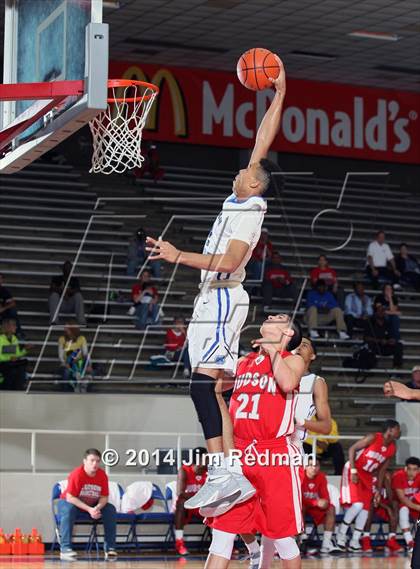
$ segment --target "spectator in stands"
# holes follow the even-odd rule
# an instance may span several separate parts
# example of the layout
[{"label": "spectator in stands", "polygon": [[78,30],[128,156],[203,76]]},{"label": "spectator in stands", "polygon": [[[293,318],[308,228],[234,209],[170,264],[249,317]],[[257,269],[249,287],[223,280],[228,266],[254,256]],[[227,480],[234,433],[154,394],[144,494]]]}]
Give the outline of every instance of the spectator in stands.
[{"label": "spectator in stands", "polygon": [[420,391],[420,365],[415,365],[412,370],[412,377],[411,381],[406,383],[406,386],[412,389],[419,389]]},{"label": "spectator in stands", "polygon": [[309,432],[308,435],[313,435],[307,437],[303,445],[305,453],[310,454],[312,453],[313,436],[316,434],[317,438],[317,443],[316,452],[317,458],[321,461],[330,458],[332,459],[334,468],[334,474],[341,476],[345,461],[343,448],[339,440],[339,434],[337,422],[331,417],[331,430],[328,436],[337,438],[324,438],[316,433]]},{"label": "spectator in stands", "polygon": [[261,281],[264,277],[265,270],[269,267],[273,253],[273,245],[269,237],[269,232],[267,228],[263,227],[261,230],[261,234],[258,242],[252,253],[251,258],[246,268],[247,277],[252,280]]},{"label": "spectator in stands", "polygon": [[400,338],[400,311],[397,298],[393,291],[393,287],[389,284],[385,284],[383,287],[382,293],[375,297],[374,304],[381,304],[385,309],[386,319],[390,326],[391,337],[398,341]]},{"label": "spectator in stands", "polygon": [[160,165],[160,158],[157,146],[154,142],[151,142],[146,149],[144,153],[145,160],[140,168],[134,168],[134,175],[136,179],[140,179],[144,177],[146,173],[150,173],[151,176],[154,180],[156,182],[162,179],[165,173],[164,169]]},{"label": "spectator in stands", "polygon": [[397,269],[394,257],[389,246],[385,241],[385,232],[381,230],[375,234],[375,240],[370,243],[367,250],[367,259],[366,270],[367,276],[375,288],[379,288],[379,282],[390,282],[398,288],[398,280],[401,275]]},{"label": "spectator in stands", "polygon": [[148,324],[158,324],[160,309],[158,302],[158,290],[151,281],[151,272],[148,270],[144,270],[139,277],[138,282],[132,286],[131,294],[136,318],[135,325],[138,330],[144,330]]},{"label": "spectator in stands", "polygon": [[347,340],[349,336],[346,331],[346,326],[342,310],[338,306],[337,298],[328,290],[324,281],[320,278],[316,284],[316,288],[308,292],[306,301],[307,309],[305,317],[308,327],[311,339],[319,338],[318,325],[324,325],[329,324],[334,321],[340,339]]},{"label": "spectator in stands", "polygon": [[20,324],[16,305],[16,301],[13,296],[9,289],[4,286],[4,275],[0,272],[0,323],[6,319],[11,319],[15,320],[17,329],[16,334],[18,338],[22,339],[24,338],[24,334]]},{"label": "spectator in stands", "polygon": [[89,381],[91,381],[93,372],[89,357],[88,347],[86,339],[81,333],[80,329],[75,320],[68,320],[65,325],[64,330],[64,335],[59,338],[58,343],[58,352],[60,363],[60,374],[62,381],[76,392],[83,393],[87,391]]},{"label": "spectator in stands", "polygon": [[91,448],[84,453],[83,464],[73,470],[68,477],[66,489],[62,492],[57,505],[60,522],[60,557],[64,560],[74,560],[77,556],[77,552],[72,549],[72,530],[78,513],[87,512],[92,520],[102,521],[104,528],[104,552],[106,558],[114,559],[118,556],[115,549],[116,527],[116,509],[108,500],[109,493],[108,476],[99,466],[101,459],[101,454],[97,449]]},{"label": "spectator in stands", "polygon": [[[144,229],[140,227],[134,234],[129,243],[127,258],[127,275],[132,276],[138,275],[137,274],[138,269],[143,266],[148,256],[148,255],[145,249],[146,239],[147,235]],[[161,266],[160,261],[156,260],[148,262],[152,274],[154,278],[160,278],[161,272]]]},{"label": "spectator in stands", "polygon": [[399,522],[407,548],[412,550],[414,543],[410,528],[413,523],[420,518],[420,504],[416,498],[417,494],[420,498],[420,460],[416,457],[409,457],[405,462],[405,468],[395,471],[392,477],[392,487],[396,495],[398,501],[399,511]]},{"label": "spectator in stands", "polygon": [[360,282],[355,282],[353,285],[354,291],[346,296],[345,303],[345,319],[347,326],[347,330],[351,338],[352,337],[354,328],[360,328],[364,330],[366,320],[373,314],[373,308],[371,299],[365,292],[364,284]]},{"label": "spectator in stands", "polygon": [[264,307],[265,312],[270,311],[273,297],[282,298],[288,297],[295,301],[297,294],[296,287],[290,274],[286,268],[282,264],[281,256],[275,251],[272,256],[271,263],[265,272],[262,287]]},{"label": "spectator in stands", "polygon": [[408,253],[408,248],[406,243],[402,243],[400,246],[400,251],[395,260],[397,270],[400,272],[401,276],[400,283],[403,285],[408,285],[413,287],[416,291],[420,291],[420,264],[416,258]]},{"label": "spectator in stands", "polygon": [[374,315],[366,321],[364,335],[364,340],[368,345],[370,350],[377,355],[388,356],[393,355],[393,368],[401,368],[403,359],[403,346],[401,342],[395,340],[392,336],[390,326],[386,319],[385,309],[383,305],[378,303],[374,308]]},{"label": "spectator in stands", "polygon": [[20,390],[24,389],[26,382],[27,353],[33,346],[29,344],[22,345],[16,335],[16,321],[12,319],[3,319],[0,337],[0,389],[9,390]]},{"label": "spectator in stands", "polygon": [[176,362],[181,360],[184,366],[184,377],[189,378],[191,374],[191,367],[188,350],[186,343],[187,339],[185,319],[181,317],[174,318],[174,326],[168,329],[166,333],[165,346],[166,351],[165,355],[169,361]]},{"label": "spectator in stands", "polygon": [[[339,551],[332,539],[335,526],[336,511],[334,506],[330,501],[327,478],[324,473],[320,471],[320,466],[319,462],[310,461],[306,468],[302,484],[302,516],[304,521],[308,515],[312,518],[313,524],[317,527],[324,525],[323,539],[320,552],[326,554]],[[301,537],[303,549],[310,553],[305,546],[305,542],[308,537],[305,529]]]},{"label": "spectator in stands", "polygon": [[333,268],[329,266],[329,261],[326,255],[322,254],[318,256],[318,266],[310,270],[310,279],[312,287],[315,288],[316,284],[319,279],[324,280],[329,291],[333,293],[337,300],[340,307],[344,308],[344,291],[338,285],[337,273]]},{"label": "spectator in stands", "polygon": [[[80,283],[77,277],[72,276],[65,291],[59,311],[61,313],[75,313],[77,321],[80,325],[85,325],[86,321],[84,307],[84,300],[80,288]],[[62,274],[52,278],[50,288],[49,302],[50,324],[58,324],[58,315],[57,311],[63,292],[72,269],[72,262],[66,261],[63,265],[62,270]]]},{"label": "spectator in stands", "polygon": [[190,465],[182,465],[178,472],[177,483],[177,490],[175,514],[175,544],[176,550],[179,555],[188,555],[189,553],[184,542],[184,528],[191,520],[193,516],[200,516],[198,509],[197,510],[185,509],[184,504],[191,497],[198,492],[205,482],[207,477],[207,468],[205,460],[207,449],[199,447],[193,450],[194,463]]}]

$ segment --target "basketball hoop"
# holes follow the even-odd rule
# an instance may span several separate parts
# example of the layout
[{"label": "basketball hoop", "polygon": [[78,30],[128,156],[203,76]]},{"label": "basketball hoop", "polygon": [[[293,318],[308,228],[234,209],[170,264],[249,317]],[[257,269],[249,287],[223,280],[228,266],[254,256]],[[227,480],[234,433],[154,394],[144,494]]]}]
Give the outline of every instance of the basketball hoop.
[{"label": "basketball hoop", "polygon": [[159,92],[159,88],[153,84],[142,81],[122,79],[108,80],[109,95],[107,108],[89,122],[93,138],[93,145],[92,166],[89,172],[106,174],[117,173],[122,173],[126,170],[141,167],[144,159],[141,153],[142,132],[146,122],[148,114],[155,98]]}]

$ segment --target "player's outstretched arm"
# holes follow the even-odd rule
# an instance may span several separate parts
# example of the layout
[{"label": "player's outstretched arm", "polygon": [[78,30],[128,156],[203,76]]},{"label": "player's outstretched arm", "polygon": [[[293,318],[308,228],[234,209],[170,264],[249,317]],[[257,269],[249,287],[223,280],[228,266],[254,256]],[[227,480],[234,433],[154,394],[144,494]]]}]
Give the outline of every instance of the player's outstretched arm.
[{"label": "player's outstretched arm", "polygon": [[314,390],[314,398],[317,420],[305,420],[304,427],[312,432],[328,435],[331,430],[331,413],[328,398],[328,387],[325,381],[321,379],[315,379]]},{"label": "player's outstretched arm", "polygon": [[276,91],[275,95],[263,119],[257,132],[254,148],[250,159],[250,163],[258,163],[262,158],[266,158],[273,142],[279,130],[280,126],[282,109],[286,91],[286,76],[284,66],[281,64],[279,75],[275,80],[271,79]]},{"label": "player's outstretched arm", "polygon": [[393,381],[389,381],[384,384],[384,393],[386,397],[395,397],[406,400],[415,400],[420,401],[420,390],[412,389],[403,384],[399,382]]},{"label": "player's outstretched arm", "polygon": [[182,251],[178,249],[168,241],[157,240],[147,236],[147,245],[146,250],[152,252],[148,260],[165,260],[171,263],[178,263],[193,268],[201,270],[215,271],[225,273],[232,273],[239,267],[249,248],[249,244],[243,241],[233,239],[229,241],[225,254],[204,254]]}]

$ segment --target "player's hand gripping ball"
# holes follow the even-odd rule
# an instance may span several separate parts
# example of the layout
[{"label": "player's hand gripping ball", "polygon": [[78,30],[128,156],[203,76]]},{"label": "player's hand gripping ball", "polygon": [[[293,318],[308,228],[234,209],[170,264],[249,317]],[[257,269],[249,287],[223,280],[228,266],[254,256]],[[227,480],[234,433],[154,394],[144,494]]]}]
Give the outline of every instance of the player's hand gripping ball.
[{"label": "player's hand gripping ball", "polygon": [[251,90],[261,90],[269,88],[273,85],[274,80],[278,78],[283,65],[279,57],[275,54],[264,48],[252,48],[242,54],[237,63],[237,73],[239,81],[247,88]]}]

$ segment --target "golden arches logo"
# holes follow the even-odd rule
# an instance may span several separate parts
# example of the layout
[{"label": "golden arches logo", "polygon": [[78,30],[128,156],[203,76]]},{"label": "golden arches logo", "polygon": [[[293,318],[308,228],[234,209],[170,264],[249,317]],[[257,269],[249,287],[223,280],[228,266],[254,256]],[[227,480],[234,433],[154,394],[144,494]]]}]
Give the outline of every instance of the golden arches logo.
[{"label": "golden arches logo", "polygon": [[[123,75],[123,79],[132,79],[142,81],[150,82],[158,86],[161,91],[166,83],[167,85],[171,99],[174,121],[174,128],[176,136],[184,137],[188,135],[187,117],[185,101],[182,92],[178,83],[172,72],[164,68],[158,70],[150,80],[140,67],[136,66],[132,66],[127,68]],[[145,127],[147,129],[155,131],[158,129],[160,104],[160,96],[158,96],[149,113]]]}]

